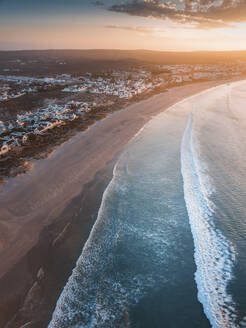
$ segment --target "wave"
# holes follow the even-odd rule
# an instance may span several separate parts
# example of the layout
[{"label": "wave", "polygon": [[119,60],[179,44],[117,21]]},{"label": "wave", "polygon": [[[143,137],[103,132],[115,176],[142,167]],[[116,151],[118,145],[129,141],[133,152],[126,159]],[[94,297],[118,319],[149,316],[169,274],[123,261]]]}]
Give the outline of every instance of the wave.
[{"label": "wave", "polygon": [[[136,304],[148,293],[153,291],[157,286],[162,286],[165,282],[166,272],[170,267],[168,263],[174,260],[173,248],[177,243],[177,223],[174,227],[174,213],[170,222],[164,220],[162,211],[164,199],[157,194],[153,200],[153,211],[149,210],[148,198],[154,190],[152,177],[140,170],[141,176],[133,182],[132,175],[137,174],[132,172],[133,167],[129,163],[129,158],[134,158],[136,147],[132,151],[127,148],[114,168],[113,178],[104,193],[97,219],[75,268],[58,300],[49,328],[82,327],[87,328],[96,326],[102,328],[128,327],[130,323],[128,312]],[[160,173],[160,179],[156,177],[156,172],[151,172],[157,184],[156,189],[161,190],[167,190],[162,184],[169,183],[162,176],[164,172],[156,170]],[[142,142],[143,136],[142,131],[151,123],[147,123],[135,136],[132,140],[133,146]],[[176,171],[172,161],[174,156],[171,156],[170,165],[175,175],[178,170],[180,177],[180,185],[178,190],[182,189],[182,178],[180,174],[180,168]],[[141,192],[137,200],[131,197],[131,189],[140,188]],[[175,156],[179,157],[180,141],[176,141],[176,150],[171,148]],[[160,131],[163,131],[163,125],[158,122],[162,116],[153,118],[154,122],[159,126]],[[181,221],[180,231],[183,231],[183,222],[177,214],[177,218]],[[158,154],[162,154],[163,148],[155,150]],[[142,156],[146,156],[146,143]],[[172,199],[170,195],[168,207],[170,208]],[[151,159],[148,167],[153,168]],[[148,146],[153,151],[152,144]],[[159,168],[157,160],[155,165]],[[174,208],[177,209],[176,202]],[[143,197],[142,201],[139,197]]]},{"label": "wave", "polygon": [[237,323],[236,306],[231,296],[228,292],[228,285],[233,277],[232,273],[236,258],[236,253],[234,247],[223,235],[216,227],[214,219],[216,214],[216,207],[212,200],[215,189],[207,168],[202,160],[198,140],[195,135],[194,110],[191,114],[183,137],[181,149],[181,170],[183,175],[185,200],[189,216],[190,224],[194,241],[195,251],[194,255],[197,268],[195,275],[195,279],[198,287],[198,300],[203,304],[204,311],[210,322],[213,328],[238,327]]},{"label": "wave", "polygon": [[[58,300],[50,323],[48,327],[53,328],[82,327],[87,328],[98,327],[103,328],[128,327],[129,323],[128,312],[128,307],[136,303],[144,294],[145,290],[154,284],[154,280],[151,274],[147,275],[131,272],[123,272],[124,277],[115,276],[113,272],[115,263],[115,250],[117,246],[120,230],[129,230],[124,233],[136,235],[146,233],[145,238],[151,239],[153,235],[147,236],[146,231],[142,231],[131,225],[124,227],[118,216],[112,213],[118,198],[127,192],[127,188],[124,184],[125,179],[121,179],[121,175],[127,175],[127,166],[123,165],[122,160],[125,152],[123,152],[115,166],[113,172],[113,177],[111,181],[104,192],[97,218],[87,241],[73,271]],[[148,122],[137,132],[130,142],[135,142],[140,138],[143,131],[151,122]]]},{"label": "wave", "polygon": [[[85,327],[95,327],[96,321],[95,316],[98,310],[98,302],[100,305],[100,295],[98,295],[99,287],[101,281],[107,265],[110,260],[110,251],[116,237],[117,223],[114,218],[110,217],[105,220],[107,209],[107,204],[106,202],[107,194],[110,193],[116,177],[116,166],[113,173],[114,174],[113,178],[104,193],[98,216],[93,228],[74,269],[57,303],[49,328],[53,328],[57,327],[61,328],[70,327],[81,327],[81,323]],[[104,220],[101,219],[104,215]]]},{"label": "wave", "polygon": [[[88,328],[112,328],[129,327],[128,310],[141,299],[148,290],[153,289],[157,283],[163,285],[167,272],[162,268],[170,268],[164,257],[168,254],[175,261],[172,251],[180,238],[175,234],[178,230],[183,231],[183,227],[173,223],[174,229],[170,229],[168,239],[164,240],[168,229],[167,220],[163,220],[162,215],[154,217],[152,212],[151,220],[133,222],[132,217],[123,217],[120,208],[128,206],[129,190],[127,183],[127,176],[132,169],[120,159],[114,169],[113,178],[104,193],[97,219],[74,269],[57,303],[49,328],[81,327]],[[228,290],[228,286],[233,277],[233,270],[236,259],[236,252],[234,247],[216,227],[215,220],[218,212],[213,197],[216,192],[215,185],[203,160],[195,128],[195,116],[192,112],[186,125],[192,99],[211,91],[211,89],[185,99],[165,110],[166,114],[184,103],[187,107],[182,114],[182,108],[175,112],[185,118],[181,130],[176,150],[171,146],[174,157],[180,152],[180,140],[183,134],[181,149],[181,168],[183,179],[185,200],[195,247],[195,260],[197,268],[195,279],[198,289],[198,297],[213,328],[224,328],[246,326],[246,318],[237,324],[236,306]],[[137,133],[133,139],[142,139],[142,131],[153,123],[149,122]],[[169,175],[165,170],[166,178],[170,183],[178,182],[176,175]],[[139,243],[135,249],[131,247],[136,239]],[[174,215],[179,216],[176,202]],[[119,270],[119,263],[124,264],[124,270]],[[118,199],[125,199],[126,203],[119,204]],[[144,226],[145,221],[151,222],[152,226]],[[163,171],[156,179],[161,181]],[[149,181],[149,189],[151,189],[153,181]],[[177,189],[182,189],[182,177],[181,182]],[[170,130],[176,136],[177,132],[174,127],[175,132]],[[159,190],[165,190],[161,184]],[[168,152],[170,159],[175,160]],[[146,213],[141,209],[141,215]],[[161,202],[158,207],[164,206]],[[153,119],[158,120],[159,115]],[[222,86],[213,88],[215,90]],[[187,219],[188,231],[189,224]]]},{"label": "wave", "polygon": [[[104,193],[97,219],[75,268],[58,300],[49,328],[60,328],[75,327],[93,328],[97,327],[104,328],[123,328],[130,327],[128,309],[139,301],[147,291],[152,289],[156,282],[165,280],[159,269],[160,263],[165,262],[165,257],[160,254],[161,247],[166,248],[166,244],[160,236],[163,230],[159,228],[163,218],[156,218],[151,224],[157,226],[155,231],[146,231],[140,221],[138,226],[132,221],[132,217],[122,219],[121,208],[122,204],[118,204],[117,199],[128,198],[127,173],[127,168],[121,159],[114,168],[113,178]],[[143,268],[144,256],[152,259],[153,266]],[[151,253],[152,257],[147,255],[148,247],[156,252]],[[134,247],[134,240],[144,243]]]}]

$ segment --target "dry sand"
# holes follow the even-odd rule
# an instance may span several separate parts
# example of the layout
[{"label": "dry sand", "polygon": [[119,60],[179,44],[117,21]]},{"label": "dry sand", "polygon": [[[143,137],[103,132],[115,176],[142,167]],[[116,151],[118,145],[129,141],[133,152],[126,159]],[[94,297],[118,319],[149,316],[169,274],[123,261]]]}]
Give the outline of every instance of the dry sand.
[{"label": "dry sand", "polygon": [[[32,324],[27,327],[45,327],[49,319],[60,291],[71,271],[93,224],[96,218],[96,213],[100,204],[102,193],[106,185],[110,181],[114,164],[123,148],[128,142],[151,117],[159,113],[178,101],[206,89],[222,83],[214,81],[172,88],[166,92],[132,105],[120,111],[110,115],[105,119],[98,122],[88,130],[77,135],[61,146],[46,159],[38,161],[28,174],[11,179],[1,187],[0,196],[0,327],[4,327],[6,322],[24,302],[24,307],[8,327],[18,327],[35,318],[39,323]],[[40,267],[45,268],[45,274],[39,272],[39,278],[36,277]],[[46,304],[41,310],[39,302]],[[46,282],[46,287],[42,285],[41,280]],[[26,313],[34,311],[29,317]],[[28,289],[30,293],[26,295]]]}]

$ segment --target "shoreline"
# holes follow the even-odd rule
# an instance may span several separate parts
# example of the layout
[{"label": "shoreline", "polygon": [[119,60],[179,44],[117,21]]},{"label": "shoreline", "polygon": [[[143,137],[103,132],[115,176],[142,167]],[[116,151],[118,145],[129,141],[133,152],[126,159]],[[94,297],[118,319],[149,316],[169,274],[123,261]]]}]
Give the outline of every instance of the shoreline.
[{"label": "shoreline", "polygon": [[0,288],[1,292],[0,311],[0,327],[14,328],[21,327],[45,327],[50,320],[58,297],[73,269],[77,259],[96,219],[104,190],[111,180],[114,166],[120,154],[126,145],[143,126],[154,116],[165,110],[177,102],[202,91],[227,82],[233,81],[215,81],[183,86],[170,89],[165,93],[154,96],[109,115],[104,120],[99,121],[88,130],[77,135],[67,142],[59,147],[46,159],[42,160],[35,165],[31,172],[13,179],[3,187],[0,193],[0,205],[2,210],[0,216],[0,259],[1,263],[0,274]]}]

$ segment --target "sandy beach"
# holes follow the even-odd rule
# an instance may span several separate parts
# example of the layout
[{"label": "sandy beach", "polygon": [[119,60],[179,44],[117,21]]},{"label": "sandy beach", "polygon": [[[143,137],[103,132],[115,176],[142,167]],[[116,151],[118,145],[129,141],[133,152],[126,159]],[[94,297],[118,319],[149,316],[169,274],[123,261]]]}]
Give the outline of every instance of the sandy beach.
[{"label": "sandy beach", "polygon": [[1,187],[0,192],[0,303],[0,327],[46,327],[50,319],[58,297],[75,264],[77,259],[95,221],[103,192],[112,177],[112,170],[118,157],[128,142],[151,118],[182,99],[224,82],[213,81],[172,88],[166,92],[142,101],[112,114],[90,127],[87,131],[81,132],[58,148],[47,158],[35,162],[32,170],[27,174],[11,179]]}]

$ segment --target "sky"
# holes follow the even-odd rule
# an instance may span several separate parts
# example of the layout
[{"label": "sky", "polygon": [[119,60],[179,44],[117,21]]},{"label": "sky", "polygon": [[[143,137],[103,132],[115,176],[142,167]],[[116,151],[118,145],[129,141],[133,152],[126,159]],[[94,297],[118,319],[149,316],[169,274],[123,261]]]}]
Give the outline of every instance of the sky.
[{"label": "sky", "polygon": [[0,50],[45,49],[142,49],[168,51],[227,50],[246,50],[246,0],[122,0],[11,0],[0,0]]}]

